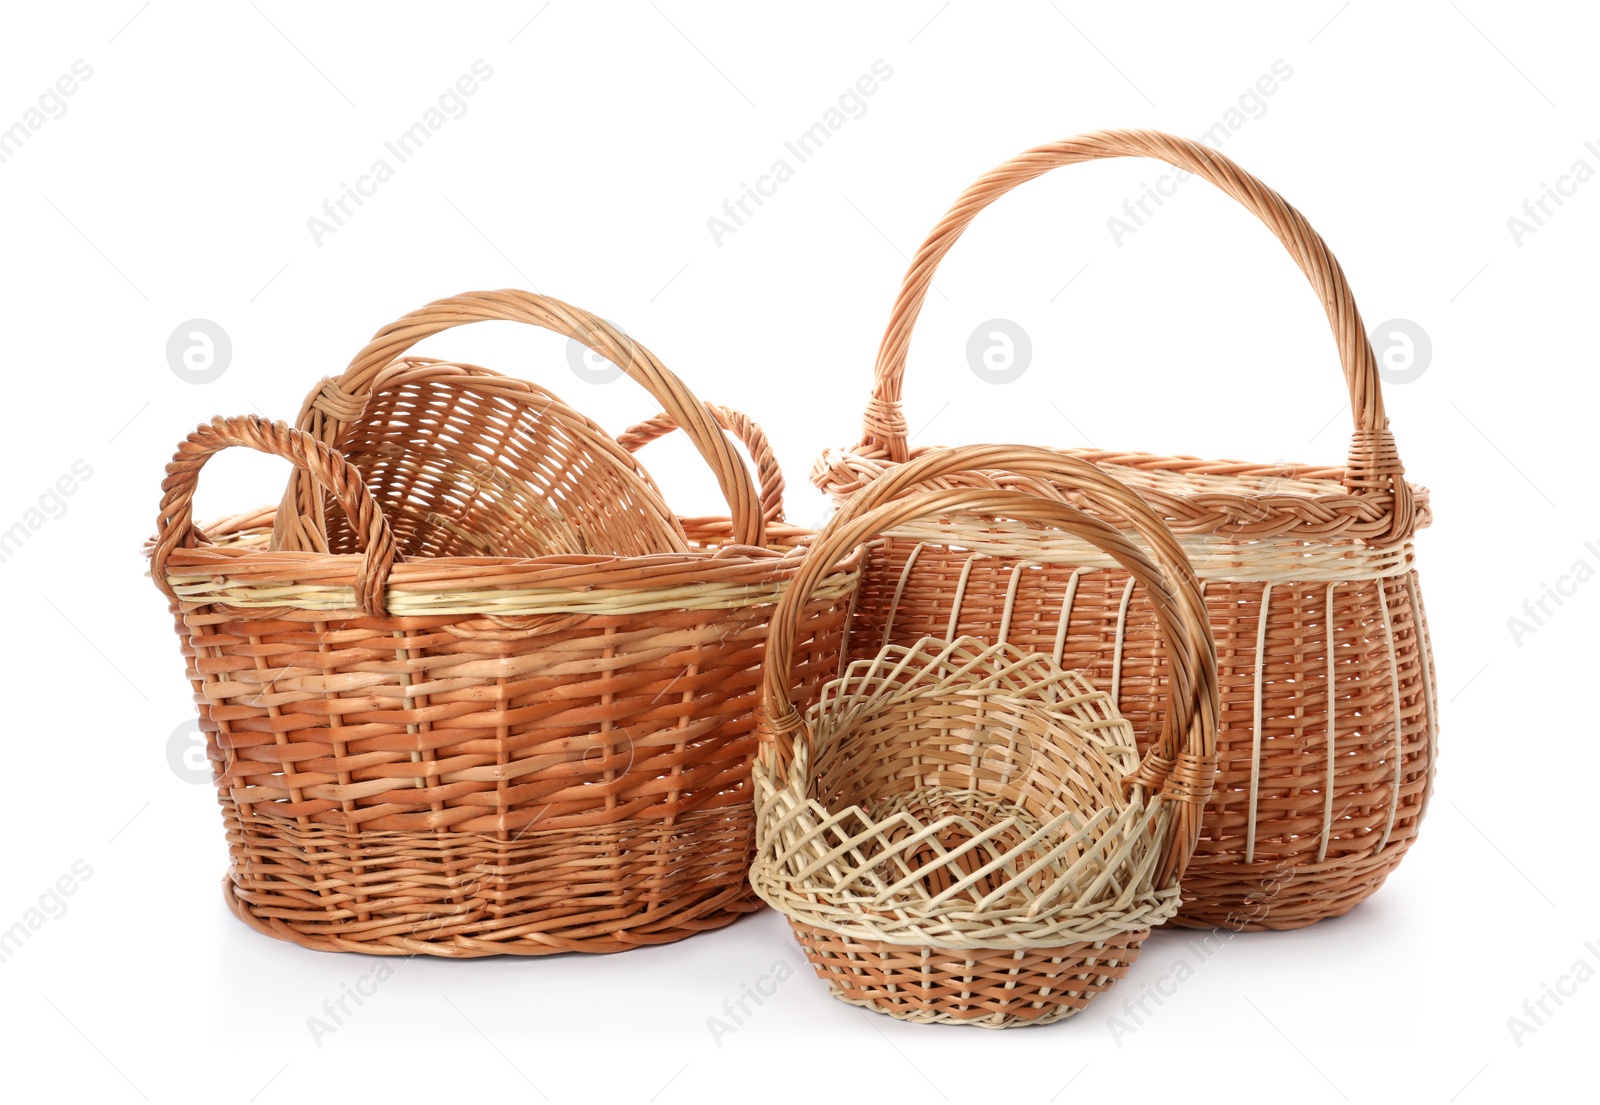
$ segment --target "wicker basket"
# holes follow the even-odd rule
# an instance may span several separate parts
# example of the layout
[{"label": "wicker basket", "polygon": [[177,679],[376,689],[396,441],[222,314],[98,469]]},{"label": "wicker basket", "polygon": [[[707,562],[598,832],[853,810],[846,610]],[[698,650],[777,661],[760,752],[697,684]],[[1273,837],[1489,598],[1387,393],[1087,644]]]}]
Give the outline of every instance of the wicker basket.
[{"label": "wicker basket", "polygon": [[[817,974],[845,1001],[910,1021],[966,1023],[994,1028],[1043,1023],[1074,1014],[1126,972],[1152,926],[1171,918],[1178,908],[1178,882],[1194,843],[1215,767],[1216,708],[1215,657],[1197,585],[1171,537],[1132,495],[1087,465],[1019,447],[1010,456],[1050,468],[1058,482],[1081,484],[1094,502],[1112,503],[1134,522],[1164,567],[1159,569],[1121,532],[1065,503],[1010,491],[954,490],[919,492],[886,503],[869,493],[850,504],[823,530],[812,556],[774,617],[765,687],[764,748],[755,768],[758,846],[751,878],[759,896],[784,913]],[[790,648],[806,596],[834,558],[879,533],[924,518],[961,516],[973,528],[999,524],[994,515],[1019,523],[1042,523],[1103,550],[1150,592],[1171,674],[1163,737],[1141,763],[1132,730],[1107,695],[1045,655],[1028,655],[1002,641],[1004,626],[991,621],[986,640],[923,638],[907,648],[889,644],[827,686],[803,719],[791,693]],[[1001,461],[993,449],[933,452],[907,466],[927,478]]]},{"label": "wicker basket", "polygon": [[[613,951],[676,940],[758,909],[745,878],[754,843],[749,770],[768,622],[812,538],[794,527],[770,526],[748,470],[710,411],[654,359],[595,317],[541,297],[499,293],[461,299],[486,318],[501,310],[587,342],[641,380],[698,441],[733,503],[729,519],[696,522],[694,537],[674,521],[684,551],[628,556],[559,553],[528,558],[476,555],[478,535],[467,531],[460,555],[433,552],[447,526],[415,527],[401,537],[386,519],[416,488],[402,479],[384,480],[381,500],[333,445],[301,430],[253,417],[219,420],[191,434],[169,466],[152,559],[152,577],[173,603],[227,830],[231,863],[224,891],[235,913],[258,930],[319,950],[457,956]],[[216,452],[238,445],[290,459],[297,473],[295,534],[312,547],[286,550],[272,538],[279,511],[261,510],[196,530],[190,504],[202,465]],[[857,564],[835,564],[799,616],[804,637],[793,691],[803,698],[835,673]],[[358,396],[385,394],[366,386],[337,396],[337,381],[319,388],[318,404],[345,404],[319,428],[335,439],[374,424]],[[494,510],[454,516],[456,528],[503,517]],[[445,446],[416,423],[416,443],[437,455]],[[505,381],[473,369],[480,395]],[[459,438],[462,458],[487,441]]]},{"label": "wicker basket", "polygon": [[[688,551],[688,538],[651,477],[604,429],[538,385],[473,366],[419,358],[399,358],[375,377],[359,417],[339,422],[332,444],[359,472],[372,495],[380,502],[401,550],[409,557],[467,556],[532,557],[566,554],[638,555]],[[360,546],[342,514],[327,516],[329,549],[358,552]]]},{"label": "wicker basket", "polygon": [[[842,502],[921,452],[909,448],[900,399],[910,337],[938,263],[981,210],[1009,190],[1058,166],[1108,157],[1152,156],[1210,181],[1262,219],[1295,258],[1324,304],[1338,345],[1356,426],[1347,467],[1268,464],[1076,449],[1067,453],[1097,462],[1153,505],[1180,539],[1203,580],[1221,663],[1222,717],[1217,785],[1186,881],[1179,923],[1240,929],[1294,928],[1346,912],[1376,890],[1412,844],[1429,800],[1437,743],[1436,682],[1414,562],[1412,532],[1430,522],[1426,491],[1406,482],[1385,414],[1375,358],[1344,274],[1316,231],[1281,197],[1220,154],[1191,141],[1146,131],[1108,131],[1034,148],[984,176],[966,191],[923,244],[908,271],[881,346],[861,444],[823,454],[812,475],[818,485]],[[866,568],[849,655],[871,655],[886,639],[907,643],[932,632],[952,635],[1004,608],[1013,644],[1046,653],[1108,686],[1145,746],[1153,739],[1150,709],[1163,674],[1148,610],[1113,564],[1083,546],[1021,531],[1008,535],[937,524],[897,531]],[[1014,478],[959,477],[965,486],[998,486]],[[1107,636],[1119,642],[1110,658],[1098,646]],[[953,576],[967,584],[954,594],[944,584]]]}]

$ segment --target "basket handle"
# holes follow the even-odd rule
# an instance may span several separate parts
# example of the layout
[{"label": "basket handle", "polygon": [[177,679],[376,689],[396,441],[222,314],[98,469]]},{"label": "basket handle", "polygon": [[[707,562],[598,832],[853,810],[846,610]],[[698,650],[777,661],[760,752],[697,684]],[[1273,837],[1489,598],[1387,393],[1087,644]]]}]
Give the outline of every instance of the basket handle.
[{"label": "basket handle", "polygon": [[[784,518],[783,497],[785,482],[767,435],[760,425],[742,412],[707,402],[706,407],[721,428],[740,440],[755,467],[759,481],[763,520],[768,525],[782,522]],[[680,428],[678,422],[665,412],[630,427],[617,437],[618,443],[630,452],[634,452],[651,442]]]},{"label": "basket handle", "polygon": [[151,574],[156,584],[175,604],[180,600],[167,579],[166,564],[173,550],[211,543],[193,522],[192,500],[201,470],[214,454],[238,445],[286,459],[309,477],[311,485],[332,495],[346,514],[365,551],[354,589],[357,604],[364,613],[380,617],[385,612],[385,590],[396,555],[396,545],[390,527],[357,470],[332,447],[280,421],[270,422],[256,415],[216,419],[199,427],[180,444],[166,470],[156,536],[151,553]]},{"label": "basket handle", "polygon": [[[1171,533],[1135,495],[1090,464],[1043,449],[1020,446],[977,446],[931,451],[878,480],[844,506],[824,528],[773,616],[764,668],[764,708],[773,737],[803,734],[802,721],[790,691],[792,657],[802,609],[822,576],[860,543],[915,520],[952,514],[987,514],[1047,524],[1095,545],[1116,560],[1150,594],[1168,662],[1167,710],[1161,735],[1128,780],[1177,805],[1176,823],[1162,866],[1163,876],[1181,874],[1199,836],[1201,817],[1216,772],[1216,734],[1220,711],[1215,647],[1197,577]],[[1074,486],[1089,502],[1133,523],[1139,536],[1151,545],[1154,561],[1126,535],[1065,501],[1004,489],[954,488],[903,492],[921,483],[960,472],[991,471],[1003,464],[1012,471],[1045,475],[1057,486]]]},{"label": "basket handle", "polygon": [[1415,529],[1415,506],[1386,416],[1376,359],[1349,284],[1336,258],[1304,217],[1283,197],[1222,154],[1194,141],[1150,130],[1104,130],[1037,147],[995,168],[966,189],[923,243],[906,274],[878,353],[873,391],[864,416],[862,450],[900,463],[909,457],[906,421],[901,408],[903,375],[912,332],[939,263],[979,212],[1015,187],[1062,165],[1115,157],[1152,157],[1208,180],[1260,218],[1290,252],[1322,302],[1335,338],[1349,394],[1354,428],[1344,486],[1352,495],[1393,498],[1385,540],[1399,540]]},{"label": "basket handle", "polygon": [[[435,301],[380,329],[339,377],[326,380],[308,396],[298,420],[299,427],[322,441],[332,443],[344,423],[359,416],[377,374],[395,358],[428,336],[468,323],[495,320],[518,321],[543,328],[581,343],[612,362],[645,388],[685,431],[711,468],[730,507],[735,541],[758,546],[765,542],[758,494],[744,463],[703,404],[654,354],[601,318],[555,299],[522,290],[477,291]],[[321,501],[295,471],[292,475],[274,525],[274,548],[321,549],[326,547]]]}]

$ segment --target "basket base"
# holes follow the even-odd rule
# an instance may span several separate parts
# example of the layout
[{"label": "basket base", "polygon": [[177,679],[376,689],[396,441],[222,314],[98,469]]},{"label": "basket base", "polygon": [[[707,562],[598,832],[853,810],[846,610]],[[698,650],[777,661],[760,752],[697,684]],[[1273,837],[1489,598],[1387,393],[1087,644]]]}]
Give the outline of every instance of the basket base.
[{"label": "basket base", "polygon": [[817,974],[839,1000],[914,1023],[951,1023],[1000,1028],[1050,1023],[1081,1011],[1095,995],[1110,988],[1135,961],[1150,929],[1131,931],[1101,942],[1014,950],[958,949],[901,945],[859,940],[789,919],[791,929]]},{"label": "basket base", "polygon": [[458,958],[506,954],[539,955],[573,951],[606,953],[671,942],[727,923],[760,907],[747,881],[753,815],[747,806],[715,806],[668,819],[633,817],[590,828],[533,829],[507,841],[485,833],[372,830],[298,821],[223,803],[232,862],[225,885],[230,909],[257,930],[311,949],[405,956],[423,954]]},{"label": "basket base", "polygon": [[1208,857],[1196,857],[1184,875],[1182,908],[1170,924],[1191,929],[1222,929],[1232,931],[1284,931],[1307,927],[1320,921],[1346,915],[1378,890],[1405,855],[1410,843],[1409,837],[1371,855],[1280,867],[1263,863],[1248,867],[1241,863],[1210,862]]},{"label": "basket base", "polygon": [[680,903],[672,914],[652,916],[645,912],[616,924],[610,931],[580,938],[526,930],[538,926],[528,925],[500,934],[452,933],[447,926],[426,932],[353,933],[345,936],[320,923],[311,931],[266,909],[258,909],[243,897],[230,874],[221,880],[225,901],[235,916],[260,933],[316,951],[402,956],[427,955],[455,958],[469,958],[502,955],[534,956],[570,952],[608,954],[651,945],[672,943],[700,933],[728,926],[742,916],[764,908],[762,901],[737,888],[730,888],[685,910]]}]

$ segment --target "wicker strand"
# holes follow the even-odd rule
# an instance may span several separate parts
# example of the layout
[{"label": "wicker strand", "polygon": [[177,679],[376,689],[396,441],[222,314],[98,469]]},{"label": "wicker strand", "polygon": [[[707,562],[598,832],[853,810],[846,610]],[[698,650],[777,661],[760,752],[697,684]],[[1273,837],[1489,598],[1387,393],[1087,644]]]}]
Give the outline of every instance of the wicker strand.
[{"label": "wicker strand", "polygon": [[1335,589],[1339,584],[1335,581],[1327,584],[1326,593],[1325,627],[1327,660],[1326,699],[1327,733],[1326,738],[1326,766],[1323,786],[1324,798],[1322,815],[1323,821],[1318,840],[1317,862],[1324,862],[1333,830],[1333,801],[1336,773],[1338,738],[1335,698],[1337,679],[1337,654],[1335,642]]}]

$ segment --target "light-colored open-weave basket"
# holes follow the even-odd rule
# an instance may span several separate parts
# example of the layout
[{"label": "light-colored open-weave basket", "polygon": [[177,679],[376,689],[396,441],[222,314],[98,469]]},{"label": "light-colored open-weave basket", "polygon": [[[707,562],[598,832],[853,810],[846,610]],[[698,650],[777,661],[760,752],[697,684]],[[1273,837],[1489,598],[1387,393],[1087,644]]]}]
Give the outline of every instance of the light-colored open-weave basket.
[{"label": "light-colored open-weave basket", "polygon": [[[759,895],[785,915],[818,975],[845,1001],[910,1021],[964,1023],[994,1028],[1043,1023],[1071,1016],[1127,972],[1151,927],[1172,917],[1215,768],[1216,660],[1196,582],[1171,536],[1138,500],[1089,465],[1019,447],[1010,456],[1050,467],[1056,481],[1082,486],[1090,503],[1111,505],[1131,520],[1161,567],[1120,531],[1066,503],[1010,491],[950,490],[918,492],[885,503],[868,492],[831,520],[773,620],[764,694],[763,752],[754,769],[757,806],[757,852],[750,878]],[[803,715],[791,692],[790,647],[809,588],[835,558],[884,531],[925,518],[958,516],[976,528],[1005,519],[1089,542],[1112,558],[1150,593],[1170,674],[1163,736],[1141,762],[1132,730],[1104,692],[1052,660],[993,640],[925,638],[854,662]],[[907,467],[929,479],[1002,460],[989,448],[929,452]]]},{"label": "light-colored open-weave basket", "polygon": [[[1262,464],[1083,449],[1064,452],[1096,463],[1140,494],[1175,532],[1202,579],[1221,664],[1222,721],[1217,784],[1185,883],[1180,924],[1248,929],[1299,927],[1352,909],[1381,885],[1416,837],[1431,791],[1438,732],[1436,682],[1414,560],[1412,533],[1430,521],[1426,491],[1406,482],[1384,409],[1376,361],[1345,275],[1321,238],[1282,197],[1219,153],[1192,141],[1148,131],[1105,131],[1038,147],[989,172],[966,190],[921,246],[905,278],[879,353],[861,444],[823,454],[812,473],[816,484],[840,502],[887,478],[904,492],[914,485],[896,470],[923,450],[910,449],[901,403],[904,368],[913,329],[938,264],[978,213],[1006,192],[1058,166],[1111,157],[1154,157],[1211,182],[1263,220],[1293,256],[1323,303],[1337,342],[1356,426],[1346,466]],[[865,568],[848,655],[871,655],[884,643],[981,630],[1000,620],[1011,643],[1083,670],[1112,694],[1146,746],[1154,738],[1151,709],[1165,675],[1148,607],[1118,566],[1081,543],[1021,528],[1001,532],[956,521],[897,528]],[[1050,490],[1045,472],[952,477],[945,486],[1012,486],[1071,499],[1071,489]]]},{"label": "light-colored open-weave basket", "polygon": [[[744,462],[709,410],[650,354],[594,316],[540,296],[502,291],[433,304],[382,332],[343,379],[319,387],[311,423],[328,438],[254,417],[216,420],[188,437],[169,466],[151,561],[153,579],[172,601],[227,831],[231,861],[224,888],[234,913],[258,930],[319,950],[457,956],[615,951],[670,941],[723,925],[758,907],[745,879],[754,844],[749,772],[768,620],[804,559],[810,533],[763,521],[779,504],[763,504]],[[728,519],[673,523],[682,550],[634,555],[479,555],[478,550],[532,483],[497,501],[518,469],[483,436],[501,420],[449,424],[420,416],[396,442],[421,445],[452,480],[472,472],[483,497],[475,506],[417,492],[420,484],[385,476],[380,499],[330,441],[374,427],[363,401],[405,343],[458,322],[497,316],[531,322],[588,344],[647,387],[701,448],[732,503]],[[282,511],[259,510],[198,530],[190,508],[200,470],[214,453],[237,445],[280,456],[295,465],[290,532],[309,547],[285,549],[273,535]],[[856,561],[833,565],[804,609],[794,692],[803,699],[836,673]],[[478,396],[530,394],[481,369],[444,374]],[[429,506],[451,509],[447,525],[414,526],[398,536],[387,517],[426,518]],[[391,475],[408,470],[382,449],[365,458]],[[491,452],[502,462],[491,475],[473,466]]]}]

